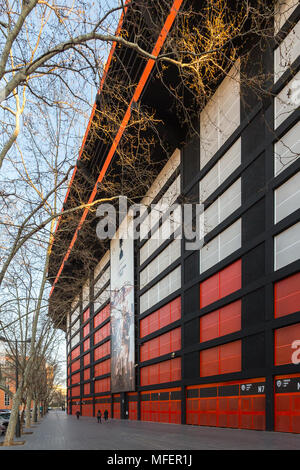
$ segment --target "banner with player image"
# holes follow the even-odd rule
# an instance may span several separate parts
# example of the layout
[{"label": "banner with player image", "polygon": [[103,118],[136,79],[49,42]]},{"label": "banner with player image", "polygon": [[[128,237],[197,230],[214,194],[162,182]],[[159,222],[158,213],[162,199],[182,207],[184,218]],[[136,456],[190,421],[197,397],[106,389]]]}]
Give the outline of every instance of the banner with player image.
[{"label": "banner with player image", "polygon": [[111,326],[111,389],[112,393],[129,391],[135,391],[135,348],[134,325],[134,243],[133,239],[128,237],[122,230],[122,224],[118,232],[118,237],[111,240]]}]

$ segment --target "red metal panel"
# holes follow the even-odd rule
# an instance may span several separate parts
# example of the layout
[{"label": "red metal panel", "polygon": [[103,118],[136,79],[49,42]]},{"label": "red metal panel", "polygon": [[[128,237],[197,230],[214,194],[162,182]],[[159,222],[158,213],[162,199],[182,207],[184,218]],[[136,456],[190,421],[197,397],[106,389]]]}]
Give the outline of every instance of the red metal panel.
[{"label": "red metal panel", "polygon": [[220,327],[219,336],[224,336],[224,335],[232,333],[241,329],[241,300],[237,301],[227,305],[219,310],[220,320]]},{"label": "red metal panel", "polygon": [[[239,391],[237,395],[225,397],[219,395],[219,387],[226,385],[233,385],[247,383],[247,381],[241,381],[237,382],[217,383],[207,385],[187,387],[187,390],[196,389],[202,390],[208,387],[212,387],[216,388],[216,397],[206,398],[200,396],[193,398],[187,398],[187,424],[210,426],[238,428],[255,429],[261,430],[265,429],[265,395],[252,395],[246,396],[240,395]],[[250,382],[260,382],[265,381],[265,379],[251,379]]]},{"label": "red metal panel", "polygon": [[96,331],[96,332],[94,335],[94,344],[96,344],[100,342],[110,335],[110,322],[106,324],[103,327]]},{"label": "red metal panel", "polygon": [[241,287],[241,260],[238,260],[232,264],[224,269],[220,271],[220,299],[240,289]]},{"label": "red metal panel", "polygon": [[110,315],[110,304],[109,304],[105,307],[99,312],[97,314],[94,318],[94,328],[95,328],[105,321]]},{"label": "red metal panel", "polygon": [[180,319],[181,315],[181,298],[179,297],[162,307],[158,310],[149,315],[140,321],[140,336],[141,338],[150,334]]},{"label": "red metal panel", "polygon": [[83,346],[83,350],[84,352],[90,349],[90,338],[88,338],[88,339],[84,341]]},{"label": "red metal panel", "polygon": [[110,390],[110,378],[102,378],[104,379],[95,380],[95,393],[101,393],[106,392]]},{"label": "red metal panel", "polygon": [[87,308],[83,314],[83,322],[86,322],[88,319],[90,315],[90,310],[88,307],[88,310]]},{"label": "red metal panel", "polygon": [[82,416],[87,416],[92,417],[93,415],[93,404],[91,403],[87,403],[89,404],[83,404],[82,407]]},{"label": "red metal panel", "polygon": [[72,360],[79,356],[80,354],[80,346],[76,347],[71,353],[71,360]]},{"label": "red metal panel", "polygon": [[80,374],[79,372],[77,373],[72,375],[71,378],[71,384],[75,384],[80,383]]},{"label": "red metal panel", "polygon": [[71,372],[75,372],[76,370],[80,369],[80,360],[79,360],[75,361],[75,362],[71,364]]},{"label": "red metal panel", "polygon": [[90,326],[88,323],[83,329],[83,337],[85,337],[89,334],[90,330]]},{"label": "red metal panel", "polygon": [[94,360],[96,361],[110,354],[110,341],[108,341],[103,344],[95,349],[94,352]]},{"label": "red metal panel", "polygon": [[[298,392],[290,393],[275,393],[275,431],[283,432],[300,433],[300,389]],[[296,378],[300,378],[300,374],[289,375],[279,376],[275,377],[275,381],[279,380],[284,381],[285,379]]]},{"label": "red metal panel", "polygon": [[140,358],[141,362],[155,358],[172,352],[181,349],[181,331],[180,327],[175,329],[170,331],[153,339],[146,342],[140,347]]},{"label": "red metal panel", "polygon": [[202,308],[218,300],[219,298],[219,273],[217,273],[201,283],[200,286],[200,308]]},{"label": "red metal panel", "polygon": [[86,366],[90,364],[90,355],[89,353],[87,354],[83,357],[83,362],[84,366]]},{"label": "red metal panel", "polygon": [[241,301],[239,300],[220,309],[203,316],[200,319],[200,342],[207,341],[217,337],[223,336],[230,333],[237,331],[241,329]]},{"label": "red metal panel", "polygon": [[97,376],[105,375],[109,373],[110,373],[110,359],[108,359],[94,366],[94,375]]},{"label": "red metal panel", "polygon": [[140,370],[140,376],[141,386],[151,385],[168,382],[180,380],[181,376],[181,358],[176,358],[167,361],[163,361],[159,363],[148,366],[142,367]]},{"label": "red metal panel", "polygon": [[201,351],[200,354],[200,376],[205,376],[218,375],[219,373],[219,347],[213,347],[215,348],[211,348]]},{"label": "red metal panel", "polygon": [[295,312],[300,311],[300,272],[299,272],[280,281],[274,284],[274,294],[275,318],[281,317]]},{"label": "red metal panel", "polygon": [[241,369],[241,340],[229,343],[215,347],[204,350],[200,352],[200,376],[202,377],[240,371]]},{"label": "red metal panel", "polygon": [[241,340],[229,343],[219,346],[220,350],[220,372],[218,373],[223,374],[233,372],[237,372],[241,370],[241,347],[242,345]]},{"label": "red metal panel", "polygon": [[[158,422],[175,423],[179,424],[181,421],[181,401],[177,399],[172,399],[171,392],[174,391],[180,391],[180,388],[170,389],[156,390],[149,392],[141,392],[141,421],[151,421]],[[168,399],[162,400],[159,399],[159,395],[162,393],[169,393]],[[143,395],[150,395],[150,400],[146,401],[143,401]],[[156,395],[154,399],[153,395]]]},{"label": "red metal panel", "polygon": [[88,368],[84,370],[84,381],[86,381],[90,379],[90,368]]},{"label": "red metal panel", "polygon": [[207,279],[200,284],[200,308],[203,308],[208,305],[240,289],[241,287],[241,260],[237,260],[237,261]]},{"label": "red metal panel", "polygon": [[72,397],[76,396],[80,396],[80,386],[75,386],[77,387],[72,387],[71,390],[71,395]]}]

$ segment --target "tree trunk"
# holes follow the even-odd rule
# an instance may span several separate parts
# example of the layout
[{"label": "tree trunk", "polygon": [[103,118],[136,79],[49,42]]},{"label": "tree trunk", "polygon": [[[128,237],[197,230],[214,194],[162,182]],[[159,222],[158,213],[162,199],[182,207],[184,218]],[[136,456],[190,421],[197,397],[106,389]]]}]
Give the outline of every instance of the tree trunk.
[{"label": "tree trunk", "polygon": [[14,437],[17,424],[19,411],[19,407],[21,403],[22,394],[23,392],[22,387],[18,387],[17,391],[16,392],[13,397],[13,401],[12,405],[10,418],[6,433],[5,435],[4,444],[6,446],[12,445],[14,441]]},{"label": "tree trunk", "polygon": [[29,392],[27,396],[26,404],[25,417],[25,428],[30,428],[31,426],[31,412],[30,414],[31,406],[32,396],[30,392]]},{"label": "tree trunk", "polygon": [[37,401],[38,400],[34,400],[33,411],[33,421],[36,422],[39,420],[39,409]]}]

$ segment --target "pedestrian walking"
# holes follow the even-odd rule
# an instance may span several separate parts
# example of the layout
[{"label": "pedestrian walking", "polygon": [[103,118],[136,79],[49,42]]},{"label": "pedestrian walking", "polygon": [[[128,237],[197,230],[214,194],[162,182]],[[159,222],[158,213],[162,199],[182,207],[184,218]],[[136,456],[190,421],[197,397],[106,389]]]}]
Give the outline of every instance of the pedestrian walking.
[{"label": "pedestrian walking", "polygon": [[106,422],[108,419],[108,413],[107,408],[104,412],[104,418]]},{"label": "pedestrian walking", "polygon": [[76,412],[77,419],[79,419],[80,413],[81,412],[77,411]]},{"label": "pedestrian walking", "polygon": [[102,414],[101,416],[101,412],[102,411],[98,410],[97,415],[97,419],[98,423],[101,423],[101,418]]}]

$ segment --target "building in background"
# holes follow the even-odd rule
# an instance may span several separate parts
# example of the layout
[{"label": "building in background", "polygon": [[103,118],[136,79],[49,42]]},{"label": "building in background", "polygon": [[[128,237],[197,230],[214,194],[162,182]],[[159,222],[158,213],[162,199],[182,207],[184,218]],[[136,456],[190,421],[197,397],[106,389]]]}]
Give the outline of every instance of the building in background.
[{"label": "building in background", "polygon": [[[82,287],[75,294],[60,326],[66,331],[68,367],[67,413],[74,414],[79,410],[86,417],[107,409],[113,418],[300,433],[300,367],[297,354],[300,342],[300,197],[299,86],[300,8],[294,0],[284,2],[288,9],[278,9],[274,19],[276,40],[263,50],[256,50],[249,67],[237,60],[231,71],[218,85],[213,96],[200,112],[199,135],[180,145],[176,128],[166,136],[169,146],[169,160],[161,168],[141,202],[157,205],[141,223],[139,240],[122,242],[115,240],[103,247],[95,266],[82,274]],[[172,236],[167,239],[157,237],[157,231],[165,229],[161,202],[171,204],[183,200],[204,203],[204,246],[187,251],[185,240],[176,237],[176,224],[172,226]],[[75,240],[72,256],[62,262],[62,238],[58,231],[50,262],[50,276],[53,280],[49,314],[58,322],[55,303],[63,302],[69,275],[78,269]],[[145,82],[141,102],[164,107],[165,122],[172,128],[175,120],[166,105],[170,103],[152,70]],[[258,99],[240,80],[241,75],[255,76],[255,67],[261,67],[273,77],[270,96],[263,100]],[[90,163],[90,174],[107,164],[114,165],[114,160],[107,162],[95,145],[95,157]],[[71,242],[74,231],[66,237]],[[75,178],[68,193],[70,198]],[[87,189],[87,201],[92,189]]]}]

